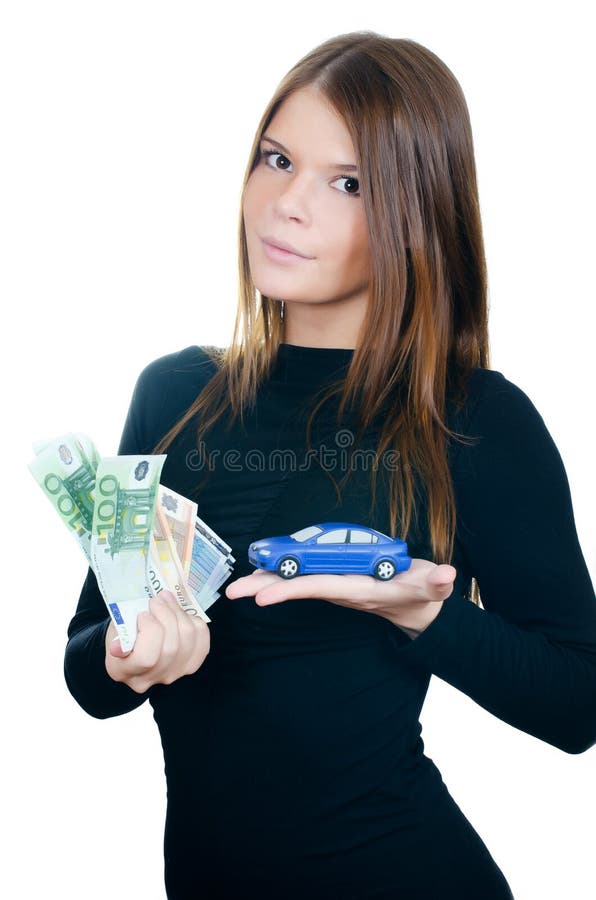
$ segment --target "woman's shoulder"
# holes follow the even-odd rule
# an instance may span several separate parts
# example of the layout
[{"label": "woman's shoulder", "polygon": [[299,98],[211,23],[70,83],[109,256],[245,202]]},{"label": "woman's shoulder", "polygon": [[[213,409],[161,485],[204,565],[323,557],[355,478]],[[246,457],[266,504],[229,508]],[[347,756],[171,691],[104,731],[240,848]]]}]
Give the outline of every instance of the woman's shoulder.
[{"label": "woman's shoulder", "polygon": [[164,355],[150,362],[144,367],[139,376],[139,382],[150,387],[158,387],[163,386],[164,381],[190,382],[208,379],[217,370],[223,349],[212,346],[205,346],[191,345],[181,350]]},{"label": "woman's shoulder", "polygon": [[[156,358],[144,367],[137,378],[121,447],[129,443],[145,447],[153,446],[186,411],[206,384],[217,371],[222,352],[220,347],[192,345],[178,351]],[[133,451],[120,449],[120,453]]]},{"label": "woman's shoulder", "polygon": [[169,395],[170,399],[175,398],[175,405],[181,408],[187,408],[200,391],[215,373],[218,367],[218,358],[222,351],[217,347],[191,345],[179,351],[162,356],[147,364],[138,376],[137,391],[144,395],[159,398]]},{"label": "woman's shoulder", "polygon": [[522,388],[510,380],[501,371],[484,368],[473,368],[466,381],[463,400],[457,403],[450,401],[449,406],[452,417],[460,426],[486,420],[498,422],[508,418],[527,415],[528,411],[538,416],[537,411],[532,401]]},{"label": "woman's shoulder", "polygon": [[493,461],[499,454],[513,459],[517,453],[526,454],[531,448],[541,452],[546,449],[552,449],[553,441],[542,416],[526,392],[498,370],[474,368],[467,381],[464,403],[449,406],[448,424],[453,431],[472,442],[462,444],[457,439],[451,447],[457,456],[471,451],[474,456],[488,454]]}]

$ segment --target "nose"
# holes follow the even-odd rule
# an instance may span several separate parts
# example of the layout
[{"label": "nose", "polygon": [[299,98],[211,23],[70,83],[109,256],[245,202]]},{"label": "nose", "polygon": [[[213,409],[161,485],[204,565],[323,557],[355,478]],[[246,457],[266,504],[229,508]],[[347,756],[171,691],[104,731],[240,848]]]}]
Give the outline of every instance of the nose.
[{"label": "nose", "polygon": [[313,185],[307,178],[297,176],[286,179],[284,184],[280,188],[275,201],[275,208],[280,216],[288,218],[297,218],[301,220],[308,220],[311,214],[312,194]]}]

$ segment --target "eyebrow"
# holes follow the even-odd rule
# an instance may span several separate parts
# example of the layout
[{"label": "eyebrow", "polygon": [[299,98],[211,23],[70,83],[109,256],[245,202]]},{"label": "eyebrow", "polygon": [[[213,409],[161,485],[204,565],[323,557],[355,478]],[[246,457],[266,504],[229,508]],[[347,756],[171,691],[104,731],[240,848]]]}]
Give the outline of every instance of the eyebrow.
[{"label": "eyebrow", "polygon": [[[328,165],[328,168],[332,168],[350,171],[358,171],[358,167],[352,164],[344,164],[334,163]],[[276,145],[283,151],[289,155],[290,155],[290,151],[280,142],[266,135],[262,135],[261,140],[266,140],[271,143]]]}]

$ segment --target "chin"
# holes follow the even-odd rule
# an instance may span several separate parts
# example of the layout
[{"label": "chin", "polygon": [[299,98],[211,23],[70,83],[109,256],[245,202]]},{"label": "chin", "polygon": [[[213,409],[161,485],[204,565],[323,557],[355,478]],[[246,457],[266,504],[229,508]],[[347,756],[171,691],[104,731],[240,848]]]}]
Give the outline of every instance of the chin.
[{"label": "chin", "polygon": [[301,291],[296,284],[296,279],[284,278],[252,278],[256,289],[263,295],[273,300],[308,300],[309,290]]},{"label": "chin", "polygon": [[273,302],[286,302],[300,304],[300,303],[311,304],[317,303],[320,298],[318,296],[310,298],[305,292],[295,295],[287,290],[276,289],[275,291],[271,290],[262,290],[258,288],[259,292]]}]

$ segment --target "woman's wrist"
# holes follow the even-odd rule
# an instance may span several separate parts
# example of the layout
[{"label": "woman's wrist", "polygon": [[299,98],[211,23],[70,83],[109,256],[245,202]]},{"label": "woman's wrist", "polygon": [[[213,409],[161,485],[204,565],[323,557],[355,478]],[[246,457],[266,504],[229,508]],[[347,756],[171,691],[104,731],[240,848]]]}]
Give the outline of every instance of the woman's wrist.
[{"label": "woman's wrist", "polygon": [[430,601],[425,604],[419,603],[415,604],[416,610],[413,605],[408,605],[408,609],[396,607],[394,611],[390,615],[386,616],[394,625],[407,633],[410,638],[414,639],[431,624],[439,613],[445,601]]}]

